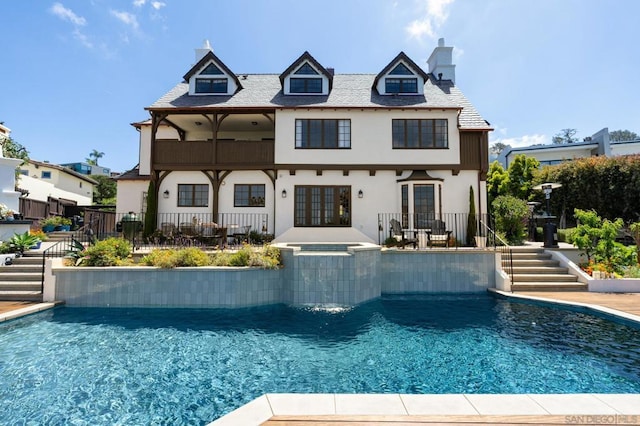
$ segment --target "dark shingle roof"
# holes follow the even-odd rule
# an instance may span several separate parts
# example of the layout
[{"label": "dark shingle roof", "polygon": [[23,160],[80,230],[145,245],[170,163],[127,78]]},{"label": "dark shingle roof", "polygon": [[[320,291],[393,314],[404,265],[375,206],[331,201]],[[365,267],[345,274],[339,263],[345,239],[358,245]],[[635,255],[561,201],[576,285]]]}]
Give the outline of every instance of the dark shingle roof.
[{"label": "dark shingle roof", "polygon": [[379,95],[372,87],[376,74],[339,74],[334,76],[332,89],[329,95],[283,95],[278,74],[239,74],[243,89],[232,96],[207,95],[189,96],[187,83],[180,83],[146,109],[153,110],[192,108],[277,108],[298,107],[321,108],[399,108],[403,107],[420,108],[460,108],[460,127],[466,129],[490,129],[489,125],[479,114],[458,88],[448,81],[436,81],[431,75],[424,85],[424,95]]}]

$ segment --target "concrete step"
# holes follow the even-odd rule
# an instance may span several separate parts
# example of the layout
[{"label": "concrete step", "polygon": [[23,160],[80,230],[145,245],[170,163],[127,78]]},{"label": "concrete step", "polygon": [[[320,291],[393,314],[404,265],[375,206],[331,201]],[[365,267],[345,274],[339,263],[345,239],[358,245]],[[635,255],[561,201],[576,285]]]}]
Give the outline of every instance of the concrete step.
[{"label": "concrete step", "polygon": [[0,277],[5,273],[42,273],[42,263],[36,264],[17,264],[15,263],[9,266],[3,267],[0,270]]},{"label": "concrete step", "polygon": [[552,258],[551,254],[549,253],[522,253],[514,252],[511,257],[515,260],[547,260]]},{"label": "concrete step", "polygon": [[577,277],[573,275],[567,274],[513,274],[513,282],[519,284],[523,282],[540,282],[544,283],[549,282],[577,282]]},{"label": "concrete step", "polygon": [[13,261],[13,265],[42,265],[42,259],[41,255],[39,256],[24,256],[19,258],[15,258]]},{"label": "concrete step", "polygon": [[0,281],[0,292],[5,291],[34,291],[39,292],[41,289],[41,281],[18,282],[14,282]]},{"label": "concrete step", "polygon": [[0,291],[0,300],[5,301],[37,301],[42,302],[43,295],[38,291]]},{"label": "concrete step", "polygon": [[[515,266],[514,264],[512,273],[515,274],[568,274],[568,268],[564,267],[556,266],[541,266],[537,265],[531,266]],[[502,269],[509,269],[507,266]]]},{"label": "concrete step", "polygon": [[42,277],[42,273],[40,272],[23,273],[19,272],[5,272],[4,266],[0,273],[0,282],[4,282],[9,281],[13,282],[18,281],[41,281]]},{"label": "concrete step", "polygon": [[567,291],[587,291],[588,288],[587,284],[576,282],[546,282],[542,283],[538,282],[533,282],[523,283],[521,282],[512,284],[511,291],[554,291],[558,292]]},{"label": "concrete step", "polygon": [[[543,267],[549,267],[558,266],[559,262],[555,260],[547,259],[545,260],[527,259],[524,260],[520,259],[517,260],[515,259],[511,262],[514,267],[534,267],[538,266]],[[508,266],[509,262],[504,260],[503,261],[503,266]]]}]

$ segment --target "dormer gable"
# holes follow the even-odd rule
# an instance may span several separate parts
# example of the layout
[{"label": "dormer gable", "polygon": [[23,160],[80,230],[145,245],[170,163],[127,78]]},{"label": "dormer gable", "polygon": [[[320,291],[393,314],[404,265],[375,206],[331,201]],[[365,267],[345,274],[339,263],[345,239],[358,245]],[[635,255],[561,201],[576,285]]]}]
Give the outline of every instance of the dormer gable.
[{"label": "dormer gable", "polygon": [[376,90],[380,95],[424,95],[424,85],[428,78],[427,74],[402,51],[375,77],[372,89]]},{"label": "dormer gable", "polygon": [[328,95],[332,88],[333,75],[313,58],[306,50],[302,55],[287,68],[279,77],[282,87],[284,95]]},{"label": "dormer gable", "polygon": [[184,76],[184,80],[189,84],[189,95],[195,95],[193,96],[206,95],[231,96],[241,89],[242,85],[237,77],[212,51],[208,51]]}]

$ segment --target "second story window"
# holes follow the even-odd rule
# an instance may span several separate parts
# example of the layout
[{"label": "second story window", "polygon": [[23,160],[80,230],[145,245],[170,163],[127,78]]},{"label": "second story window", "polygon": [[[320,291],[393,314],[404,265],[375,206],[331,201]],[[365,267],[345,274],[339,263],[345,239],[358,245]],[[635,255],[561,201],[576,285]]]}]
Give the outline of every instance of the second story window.
[{"label": "second story window", "polygon": [[225,78],[196,78],[195,89],[195,93],[227,93],[228,89],[228,80]]},{"label": "second story window", "polygon": [[441,148],[448,148],[448,127],[446,119],[394,119],[392,122],[392,141],[394,149],[418,149]]},{"label": "second story window", "polygon": [[322,93],[322,78],[290,78],[290,93]]},{"label": "second story window", "polygon": [[41,178],[44,179],[51,179],[51,172],[49,171],[42,171],[41,174]]},{"label": "second story window", "polygon": [[417,78],[385,78],[385,93],[390,94],[395,93],[400,94],[404,93],[413,94],[418,93]]},{"label": "second story window", "polygon": [[350,120],[320,119],[296,119],[295,147],[298,149],[350,149]]}]

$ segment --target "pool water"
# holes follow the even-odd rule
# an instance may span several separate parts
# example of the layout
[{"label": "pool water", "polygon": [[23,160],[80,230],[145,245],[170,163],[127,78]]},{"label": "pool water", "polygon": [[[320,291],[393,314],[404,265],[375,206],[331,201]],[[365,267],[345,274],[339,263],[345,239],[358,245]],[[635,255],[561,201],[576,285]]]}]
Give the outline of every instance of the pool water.
[{"label": "pool water", "polygon": [[529,304],[515,303],[482,294],[466,296],[418,296],[406,298],[385,298],[350,309],[291,308],[283,305],[259,308],[226,310],[103,309],[59,308],[0,325],[0,424],[205,424],[265,393],[640,393],[640,328],[586,314]]}]

